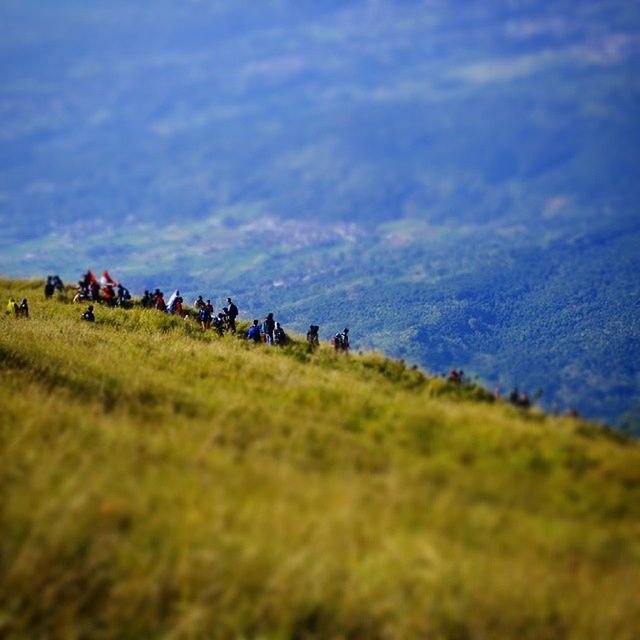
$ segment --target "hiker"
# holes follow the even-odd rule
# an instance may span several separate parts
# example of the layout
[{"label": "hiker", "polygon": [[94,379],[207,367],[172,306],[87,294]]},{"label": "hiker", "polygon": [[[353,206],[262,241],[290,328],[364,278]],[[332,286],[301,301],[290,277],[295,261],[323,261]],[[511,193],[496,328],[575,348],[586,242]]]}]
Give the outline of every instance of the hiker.
[{"label": "hiker", "polygon": [[530,399],[526,393],[521,393],[519,398],[518,401],[518,406],[524,409],[529,409],[531,405]]},{"label": "hiker", "polygon": [[64,284],[62,280],[59,275],[54,275],[52,279],[52,283],[54,287],[54,290],[56,290],[60,292],[60,293],[64,293]]},{"label": "hiker", "polygon": [[457,370],[453,368],[450,371],[448,381],[454,384],[460,384],[460,376]]},{"label": "hiker", "polygon": [[239,313],[236,305],[235,305],[229,296],[227,299],[227,318],[229,331],[235,334],[236,330],[236,326],[235,321]]},{"label": "hiker", "polygon": [[72,300],[73,304],[79,302],[83,300],[87,300],[91,299],[91,295],[88,287],[83,284],[83,281],[79,281],[76,290],[76,292]]},{"label": "hiker", "polygon": [[182,309],[183,300],[178,289],[171,296],[167,305],[168,314],[169,313],[182,316],[183,307]]},{"label": "hiker", "polygon": [[89,305],[86,311],[82,314],[81,318],[86,321],[90,322],[94,322],[95,321],[95,317],[93,312],[94,308],[93,305]]},{"label": "hiker", "polygon": [[331,344],[332,344],[336,352],[342,350],[342,334],[338,332],[338,333],[335,334],[331,340]]},{"label": "hiker", "polygon": [[215,311],[210,299],[207,299],[205,306],[205,307],[212,317],[215,315]]},{"label": "hiker", "polygon": [[117,287],[117,293],[118,303],[120,307],[125,308],[130,306],[131,295],[128,289],[124,287],[120,282]]},{"label": "hiker", "polygon": [[17,318],[19,313],[19,307],[14,298],[10,297],[7,305],[6,314],[8,315],[12,315]]},{"label": "hiker", "polygon": [[510,393],[509,398],[509,402],[514,405],[518,405],[520,395],[517,387],[514,387]]},{"label": "hiker", "polygon": [[275,322],[275,327],[274,332],[273,341],[276,346],[282,346],[287,343],[288,338],[281,325],[279,322]]},{"label": "hiker", "polygon": [[167,308],[162,292],[160,292],[160,295],[156,296],[155,306],[159,311],[166,312]]},{"label": "hiker", "polygon": [[18,309],[18,315],[25,318],[29,319],[29,310],[28,303],[26,298],[23,298],[20,305]]},{"label": "hiker", "polygon": [[349,335],[349,329],[347,328],[346,327],[342,333],[341,346],[341,350],[348,354],[350,347],[348,333]]},{"label": "hiker", "polygon": [[202,295],[199,295],[197,299],[195,301],[193,305],[195,309],[199,311],[202,308],[206,306],[204,301]]},{"label": "hiker", "polygon": [[44,292],[45,298],[49,298],[53,296],[55,289],[52,276],[48,275],[47,277],[47,281],[45,285]]},{"label": "hiker", "polygon": [[97,283],[97,279],[96,277],[91,270],[89,270],[82,276],[82,280],[83,285],[89,288],[90,288],[92,283]]},{"label": "hiker", "polygon": [[180,294],[179,290],[175,290],[173,294],[170,297],[167,303],[167,312],[171,314],[175,314],[176,310],[175,311],[175,306],[178,301],[182,304],[183,300]]},{"label": "hiker", "polygon": [[263,322],[262,327],[262,332],[264,336],[264,340],[268,345],[272,345],[274,341],[274,336],[275,324],[273,316],[273,313],[269,313]]},{"label": "hiker", "polygon": [[258,320],[254,318],[253,324],[247,332],[246,337],[248,340],[252,340],[256,342],[261,342],[261,334]]},{"label": "hiker", "polygon": [[310,325],[309,329],[306,335],[307,342],[311,348],[316,348],[319,344],[319,326],[315,325]]},{"label": "hiker", "polygon": [[115,292],[111,284],[106,284],[103,288],[104,295],[103,296],[104,301],[108,306],[113,307],[116,305],[116,299]]},{"label": "hiker", "polygon": [[203,331],[206,331],[210,327],[211,323],[211,316],[206,307],[201,307],[198,313],[198,320],[200,324]]},{"label": "hiker", "polygon": [[90,282],[89,288],[90,286],[91,300],[94,302],[100,302],[100,286],[96,280]]},{"label": "hiker", "polygon": [[222,336],[224,332],[226,323],[224,313],[220,312],[216,315],[212,315],[212,321],[215,328],[220,336]]},{"label": "hiker", "polygon": [[153,305],[153,298],[151,294],[148,290],[145,290],[142,298],[140,303],[143,308],[151,308]]}]

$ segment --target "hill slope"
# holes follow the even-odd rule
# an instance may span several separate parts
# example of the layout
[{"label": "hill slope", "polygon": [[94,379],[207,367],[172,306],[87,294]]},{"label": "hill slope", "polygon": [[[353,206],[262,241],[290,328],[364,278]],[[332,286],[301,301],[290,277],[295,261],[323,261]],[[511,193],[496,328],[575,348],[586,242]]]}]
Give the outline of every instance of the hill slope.
[{"label": "hill slope", "polygon": [[57,300],[41,301],[41,283],[0,281],[0,298],[27,295],[32,303],[31,320],[0,319],[0,456],[1,526],[0,635],[9,638],[489,638],[628,638],[640,636],[636,594],[640,592],[640,449],[636,443],[580,421],[528,414],[489,401],[480,389],[458,390],[374,354],[336,358],[327,346],[310,355],[301,343],[281,351],[202,333],[193,324],[152,311],[99,309],[95,326],[79,321],[80,308]]}]

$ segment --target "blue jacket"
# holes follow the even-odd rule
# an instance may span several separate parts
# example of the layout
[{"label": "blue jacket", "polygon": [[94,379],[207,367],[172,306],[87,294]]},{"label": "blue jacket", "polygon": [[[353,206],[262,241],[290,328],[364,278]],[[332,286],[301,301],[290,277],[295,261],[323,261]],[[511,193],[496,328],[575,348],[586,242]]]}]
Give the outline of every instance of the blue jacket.
[{"label": "blue jacket", "polygon": [[258,326],[253,325],[248,330],[246,335],[247,339],[256,341],[256,342],[260,341],[260,330]]}]

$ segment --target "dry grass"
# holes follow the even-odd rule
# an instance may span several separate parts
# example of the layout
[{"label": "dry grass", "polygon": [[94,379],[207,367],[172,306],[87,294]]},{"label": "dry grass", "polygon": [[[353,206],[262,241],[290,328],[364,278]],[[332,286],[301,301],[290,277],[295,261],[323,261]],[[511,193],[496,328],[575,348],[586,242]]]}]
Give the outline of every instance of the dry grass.
[{"label": "dry grass", "polygon": [[579,421],[523,413],[488,400],[481,390],[458,390],[374,354],[339,359],[326,347],[311,355],[300,342],[283,351],[200,333],[193,324],[151,311],[99,309],[95,326],[79,321],[80,307],[41,299],[41,284],[0,281],[0,298],[27,295],[33,307],[31,320],[0,319],[0,481],[2,537],[0,547],[0,636],[8,638],[363,638],[532,638],[640,638],[640,449],[637,444]]}]

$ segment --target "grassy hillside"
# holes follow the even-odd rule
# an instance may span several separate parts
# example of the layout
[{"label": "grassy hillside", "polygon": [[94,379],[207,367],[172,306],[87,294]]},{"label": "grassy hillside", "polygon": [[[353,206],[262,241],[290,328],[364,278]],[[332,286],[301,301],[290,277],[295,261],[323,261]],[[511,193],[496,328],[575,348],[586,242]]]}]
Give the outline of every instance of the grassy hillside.
[{"label": "grassy hillside", "polygon": [[26,295],[31,303],[32,319],[0,318],[0,635],[4,638],[168,638],[360,638],[364,639],[571,638],[640,638],[640,449],[637,443],[577,420],[554,418],[489,401],[480,389],[459,390],[375,355],[336,357],[327,346],[310,355],[302,343],[280,351],[199,332],[193,323],[151,311],[98,309],[96,325],[79,321],[81,308],[58,300],[43,301],[41,283],[0,281],[0,300]]}]

